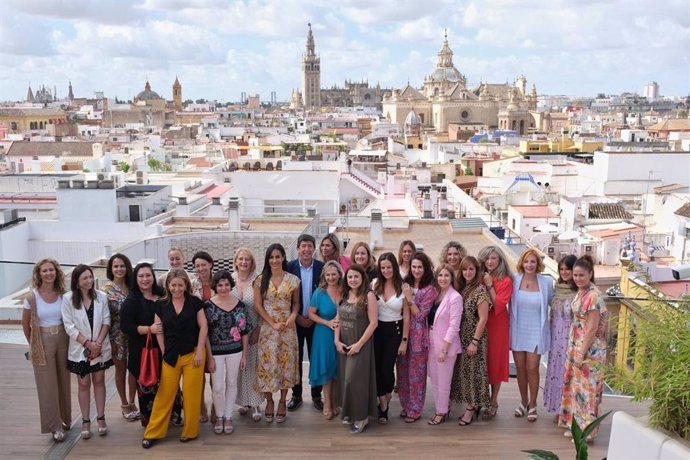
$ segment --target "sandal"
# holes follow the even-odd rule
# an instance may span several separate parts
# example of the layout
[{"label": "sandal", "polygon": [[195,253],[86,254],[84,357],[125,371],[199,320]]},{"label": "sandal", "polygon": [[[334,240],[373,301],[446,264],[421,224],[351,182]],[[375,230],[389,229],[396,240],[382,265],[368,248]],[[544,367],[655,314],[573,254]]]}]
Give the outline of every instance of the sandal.
[{"label": "sandal", "polygon": [[525,416],[528,410],[525,404],[521,403],[520,404],[514,411],[514,416],[519,418]]},{"label": "sandal", "polygon": [[527,420],[530,422],[534,422],[537,421],[538,418],[537,409],[538,408],[534,407],[528,410]]},{"label": "sandal", "polygon": [[380,403],[378,406],[378,423],[383,425],[388,424],[389,420],[388,413],[390,406],[387,406],[386,411],[382,410]]},{"label": "sandal", "polygon": [[448,416],[448,414],[442,414],[436,413],[433,418],[428,421],[429,426],[430,425],[439,425],[443,423],[447,420]]},{"label": "sandal", "polygon": [[[458,424],[458,425],[462,426],[466,426],[470,425],[479,414],[477,408],[478,407],[469,408],[468,406],[465,411],[465,414],[459,419]],[[471,415],[470,420],[468,421],[464,419],[465,415],[469,412]]]},{"label": "sandal", "polygon": [[[264,412],[264,417],[266,422],[268,423],[272,423],[274,419],[275,416],[274,403],[273,399],[267,401],[266,406]],[[269,409],[270,406],[270,411]]]},{"label": "sandal", "polygon": [[[81,435],[82,439],[89,439],[91,436],[91,432],[90,428],[91,420],[89,419],[82,418],[82,428]],[[86,428],[85,430],[85,426],[86,424]]]},{"label": "sandal", "polygon": [[259,422],[261,419],[261,414],[259,406],[254,406],[253,409],[252,420],[255,422]]},{"label": "sandal", "polygon": [[280,400],[278,405],[278,409],[276,415],[276,421],[277,423],[281,423],[285,422],[286,418],[286,401],[284,400]]},{"label": "sandal", "polygon": [[225,423],[223,431],[226,434],[231,434],[234,432],[234,428],[232,419],[231,418],[227,418],[226,420],[225,418]]},{"label": "sandal", "polygon": [[222,417],[218,417],[214,426],[214,433],[217,434],[222,434],[224,430],[224,418]]},{"label": "sandal", "polygon": [[238,408],[238,412],[239,414],[244,416],[245,415],[249,412],[250,406],[242,406]]},{"label": "sandal", "polygon": [[129,404],[125,404],[121,405],[121,410],[123,418],[128,421],[136,421],[138,417],[138,411],[133,410],[130,404],[128,403]]},{"label": "sandal", "polygon": [[403,419],[405,423],[413,423],[419,420],[420,418],[420,416],[416,417],[411,417],[406,415]]},{"label": "sandal", "polygon": [[482,416],[483,421],[484,420],[489,420],[493,419],[496,415],[497,413],[498,405],[490,405],[487,410],[486,410]]},{"label": "sandal", "polygon": [[99,436],[103,436],[107,435],[108,429],[108,428],[105,421],[105,415],[102,416],[98,417],[97,416],[98,429],[97,429]]},{"label": "sandal", "polygon": [[63,442],[65,438],[65,432],[61,429],[57,430],[52,433],[53,440],[56,442]]}]

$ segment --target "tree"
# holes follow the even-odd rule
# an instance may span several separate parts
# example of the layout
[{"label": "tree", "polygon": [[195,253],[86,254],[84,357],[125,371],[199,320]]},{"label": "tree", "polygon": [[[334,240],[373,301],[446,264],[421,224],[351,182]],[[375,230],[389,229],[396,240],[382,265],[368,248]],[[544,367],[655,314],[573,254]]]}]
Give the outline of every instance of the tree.
[{"label": "tree", "polygon": [[150,158],[147,163],[151,171],[158,171],[162,169],[162,165],[160,161],[154,158]]},{"label": "tree", "polygon": [[122,161],[118,163],[118,165],[121,171],[125,172],[123,173],[128,173],[130,169],[130,165],[127,163],[123,161]]},{"label": "tree", "polygon": [[468,176],[472,176],[473,175],[473,171],[471,167],[469,166],[467,166],[464,171],[464,174]]}]

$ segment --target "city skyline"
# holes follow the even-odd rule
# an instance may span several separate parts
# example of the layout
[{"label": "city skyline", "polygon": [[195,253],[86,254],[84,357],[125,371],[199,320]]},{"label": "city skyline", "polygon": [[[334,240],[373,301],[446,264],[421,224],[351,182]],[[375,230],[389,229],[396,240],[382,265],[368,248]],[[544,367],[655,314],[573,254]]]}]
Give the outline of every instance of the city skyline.
[{"label": "city skyline", "polygon": [[212,0],[114,0],[59,2],[44,0],[7,0],[0,21],[0,100],[24,100],[27,87],[56,86],[58,97],[66,97],[69,80],[77,97],[91,97],[96,90],[110,97],[129,100],[142,90],[146,79],[163,98],[172,99],[172,84],[177,75],[183,86],[183,99],[239,100],[241,92],[261,95],[262,100],[268,100],[275,90],[279,101],[288,101],[293,89],[300,89],[300,64],[305,48],[308,22],[312,25],[322,69],[322,87],[342,86],[346,79],[389,87],[419,86],[434,67],[446,28],[456,67],[467,76],[470,88],[482,82],[511,82],[521,73],[537,85],[538,94],[564,94],[578,97],[641,91],[650,79],[659,82],[661,95],[684,96],[690,93],[690,61],[685,47],[690,41],[690,13],[682,0],[664,0],[651,7],[627,0],[572,2],[562,0],[535,7],[521,0],[463,1],[382,1],[372,4],[359,0],[344,0],[336,6],[324,6],[315,1],[267,1],[227,2],[222,9]]}]

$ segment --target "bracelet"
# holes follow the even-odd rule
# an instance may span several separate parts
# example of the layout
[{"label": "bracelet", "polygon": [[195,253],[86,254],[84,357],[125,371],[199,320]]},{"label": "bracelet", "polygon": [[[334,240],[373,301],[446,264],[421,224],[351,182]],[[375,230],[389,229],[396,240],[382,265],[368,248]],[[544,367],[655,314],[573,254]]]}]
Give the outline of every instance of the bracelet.
[{"label": "bracelet", "polygon": [[402,342],[407,342],[408,340],[408,338],[406,337],[402,337]]},{"label": "bracelet", "polygon": [[86,346],[89,341],[87,338],[86,341],[85,339],[82,345],[83,347],[87,347]]},{"label": "bracelet", "polygon": [[480,340],[473,337],[471,340],[471,342],[478,344],[480,343]]}]

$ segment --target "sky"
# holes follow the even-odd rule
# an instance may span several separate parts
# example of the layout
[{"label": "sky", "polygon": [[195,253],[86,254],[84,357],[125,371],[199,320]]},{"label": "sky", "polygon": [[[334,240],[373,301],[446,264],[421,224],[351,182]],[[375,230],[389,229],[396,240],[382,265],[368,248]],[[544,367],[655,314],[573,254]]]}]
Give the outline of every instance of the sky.
[{"label": "sky", "polygon": [[177,75],[182,85],[183,99],[239,101],[241,92],[260,95],[265,102],[274,90],[279,101],[288,101],[293,89],[301,86],[301,61],[305,48],[308,26],[311,22],[321,66],[322,87],[343,86],[345,80],[364,81],[387,88],[403,88],[408,82],[419,88],[425,76],[433,71],[446,29],[456,68],[466,75],[470,88],[482,82],[503,83],[524,74],[530,87],[535,82],[538,93],[593,97],[600,93],[642,92],[646,82],[657,81],[662,95],[683,96],[690,94],[690,8],[687,0],[423,0],[343,0],[331,2],[313,0],[1,0],[0,5],[0,100],[24,100],[28,87],[57,86],[57,97],[65,97],[71,80],[76,97],[92,97],[95,91],[103,91],[106,96],[130,99],[143,89],[146,79],[163,98],[172,99],[172,83]]}]

